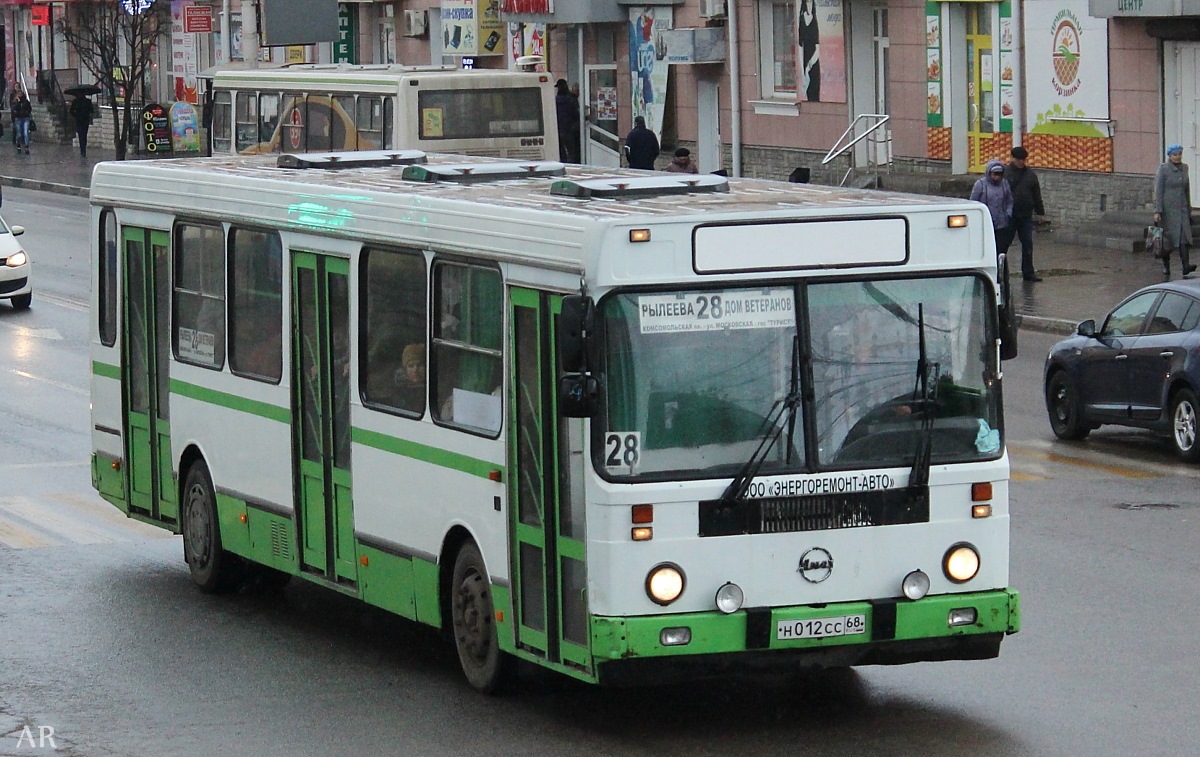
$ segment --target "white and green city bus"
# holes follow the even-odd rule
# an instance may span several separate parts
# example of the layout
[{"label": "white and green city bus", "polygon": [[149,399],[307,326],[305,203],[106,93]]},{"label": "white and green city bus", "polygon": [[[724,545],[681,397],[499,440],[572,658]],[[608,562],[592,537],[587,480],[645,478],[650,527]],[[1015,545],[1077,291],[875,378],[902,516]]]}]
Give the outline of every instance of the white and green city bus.
[{"label": "white and green city bus", "polygon": [[1014,352],[987,208],[951,199],[781,183],[433,155],[410,151],[117,162],[98,164],[90,187],[94,229],[92,319],[93,484],[103,497],[130,516],[180,534],[192,577],[204,592],[233,591],[250,577],[305,579],[452,634],[469,683],[491,692],[517,657],[589,682],[617,684],[728,671],[991,658],[1020,622],[1018,593],[1009,586],[1008,460],[1003,437],[1000,355]]},{"label": "white and green city bus", "polygon": [[559,159],[559,147],[553,86],[548,73],[429,66],[324,64],[300,64],[287,67],[221,70],[214,72],[208,90],[210,112],[209,145],[211,155],[337,151],[411,148],[441,152],[526,159]]}]

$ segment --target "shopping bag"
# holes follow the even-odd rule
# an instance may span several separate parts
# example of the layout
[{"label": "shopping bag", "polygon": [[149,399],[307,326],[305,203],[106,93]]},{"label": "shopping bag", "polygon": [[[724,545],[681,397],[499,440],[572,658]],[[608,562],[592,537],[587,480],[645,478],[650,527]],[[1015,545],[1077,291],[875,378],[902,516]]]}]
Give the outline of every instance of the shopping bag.
[{"label": "shopping bag", "polygon": [[1155,225],[1151,225],[1146,228],[1145,235],[1145,248],[1149,252],[1156,258],[1160,258],[1164,255],[1163,232],[1162,227]]}]

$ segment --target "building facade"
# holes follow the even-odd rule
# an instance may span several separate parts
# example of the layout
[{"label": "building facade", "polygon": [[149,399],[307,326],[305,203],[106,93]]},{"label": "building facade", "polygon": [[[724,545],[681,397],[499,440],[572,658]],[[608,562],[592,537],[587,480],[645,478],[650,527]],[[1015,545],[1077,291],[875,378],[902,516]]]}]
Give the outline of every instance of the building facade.
[{"label": "building facade", "polygon": [[[803,174],[823,184],[860,180],[864,174],[951,176],[977,173],[992,156],[1006,158],[1012,145],[1023,144],[1041,175],[1052,217],[1067,225],[1084,224],[1111,210],[1141,210],[1149,203],[1151,179],[1168,143],[1183,143],[1186,163],[1200,162],[1196,109],[1200,99],[1200,0],[654,0],[406,0],[340,3],[338,42],[262,50],[260,66],[299,61],[365,63],[446,63],[485,68],[514,67],[521,56],[541,55],[550,74],[578,87],[585,117],[581,140],[585,162],[618,164],[621,140],[641,114],[666,147],[689,146],[703,170],[780,179]],[[210,32],[185,31],[184,17],[205,13],[194,0],[173,0],[177,28],[164,50],[154,96],[165,100],[197,98],[197,72],[244,59],[241,0],[205,6],[213,20]],[[3,5],[5,81],[11,86],[47,67],[79,78],[77,62],[54,33],[53,17],[70,11],[71,3],[21,3]],[[832,153],[874,126],[870,134],[832,158]]]}]

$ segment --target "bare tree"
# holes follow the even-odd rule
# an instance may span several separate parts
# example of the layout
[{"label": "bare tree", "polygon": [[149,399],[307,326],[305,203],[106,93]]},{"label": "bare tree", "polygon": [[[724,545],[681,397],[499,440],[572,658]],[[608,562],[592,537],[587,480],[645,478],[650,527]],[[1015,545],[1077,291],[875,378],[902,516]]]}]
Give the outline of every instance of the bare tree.
[{"label": "bare tree", "polygon": [[74,49],[83,65],[95,78],[97,85],[105,92],[112,111],[117,159],[125,159],[131,135],[140,119],[140,112],[133,112],[133,101],[141,99],[148,73],[151,69],[159,40],[169,31],[171,21],[169,3],[150,0],[82,0],[66,4],[66,13],[58,22],[59,30],[69,45]]}]

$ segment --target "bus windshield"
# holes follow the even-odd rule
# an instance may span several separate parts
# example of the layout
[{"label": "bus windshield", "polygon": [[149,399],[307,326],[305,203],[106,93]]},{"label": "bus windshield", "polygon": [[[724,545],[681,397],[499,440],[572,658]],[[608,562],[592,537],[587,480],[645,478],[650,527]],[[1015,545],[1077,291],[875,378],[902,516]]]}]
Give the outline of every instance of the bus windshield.
[{"label": "bus windshield", "polygon": [[[931,435],[932,461],[942,463],[995,459],[1001,451],[995,339],[987,313],[994,296],[983,278],[973,275],[801,284],[797,286],[626,293],[606,298],[600,308],[605,337],[603,444],[596,445],[596,467],[615,480],[718,477],[736,474],[766,437],[770,445],[757,475],[912,465],[920,434]],[[795,414],[777,411],[792,389],[793,355],[798,348],[801,403]]]}]

